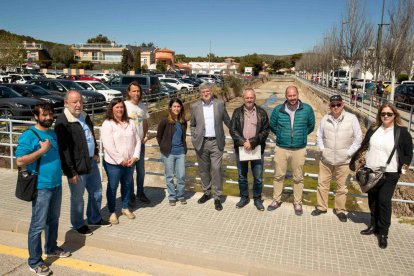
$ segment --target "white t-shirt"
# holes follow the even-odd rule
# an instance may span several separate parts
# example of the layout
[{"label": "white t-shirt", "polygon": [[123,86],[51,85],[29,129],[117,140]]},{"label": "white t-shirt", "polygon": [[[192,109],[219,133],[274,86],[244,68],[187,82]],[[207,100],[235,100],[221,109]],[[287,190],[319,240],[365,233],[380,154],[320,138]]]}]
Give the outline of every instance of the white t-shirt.
[{"label": "white t-shirt", "polygon": [[143,128],[143,124],[144,120],[148,119],[149,115],[147,107],[145,106],[143,102],[139,102],[138,105],[136,105],[129,101],[125,101],[125,104],[127,109],[127,113],[129,117],[133,120],[136,125],[136,128],[141,141],[142,139],[143,141],[144,135]]}]

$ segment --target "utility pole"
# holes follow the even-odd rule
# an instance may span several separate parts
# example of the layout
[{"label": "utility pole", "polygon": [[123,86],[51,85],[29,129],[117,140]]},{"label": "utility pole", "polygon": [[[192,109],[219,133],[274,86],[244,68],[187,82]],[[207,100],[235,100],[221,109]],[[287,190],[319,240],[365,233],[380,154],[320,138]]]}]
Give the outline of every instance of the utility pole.
[{"label": "utility pole", "polygon": [[385,0],[383,0],[382,9],[381,23],[379,24],[378,25],[377,47],[376,52],[376,60],[375,79],[375,84],[377,83],[379,74],[380,60],[381,45],[382,37],[382,27],[385,25],[390,25],[388,24],[384,24],[383,22],[384,18],[384,14]]},{"label": "utility pole", "polygon": [[207,74],[210,74],[210,69],[211,55],[211,41],[210,39],[210,43],[209,46],[210,44],[209,49],[209,57],[208,70]]}]

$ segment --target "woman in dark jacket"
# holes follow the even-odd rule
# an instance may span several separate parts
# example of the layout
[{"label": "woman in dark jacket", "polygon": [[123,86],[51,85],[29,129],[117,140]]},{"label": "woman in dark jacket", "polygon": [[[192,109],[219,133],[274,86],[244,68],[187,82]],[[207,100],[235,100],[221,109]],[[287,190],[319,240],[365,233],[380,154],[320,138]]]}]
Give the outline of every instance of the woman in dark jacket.
[{"label": "woman in dark jacket", "polygon": [[[176,98],[169,101],[169,116],[161,120],[158,126],[157,136],[157,140],[160,147],[162,161],[165,167],[165,172],[166,184],[168,193],[169,203],[173,207],[176,203],[178,199],[183,205],[187,203],[184,196],[185,188],[185,155],[187,151],[186,140],[187,123],[185,117],[184,107],[180,99]],[[175,189],[174,182],[174,171],[177,179],[177,189]]]},{"label": "woman in dark jacket", "polygon": [[[387,246],[388,231],[391,223],[392,205],[391,200],[398,180],[401,173],[408,168],[413,156],[413,151],[412,138],[406,127],[403,127],[400,116],[396,108],[391,103],[385,103],[379,108],[375,123],[367,132],[359,150],[353,156],[350,166],[352,170],[355,170],[355,159],[362,151],[367,150],[365,157],[366,167],[376,170],[381,167],[385,167],[385,176],[375,187],[368,191],[368,199],[371,215],[371,225],[366,229],[361,231],[361,235],[367,235],[376,234],[378,239],[378,246],[384,250]],[[396,149],[388,165],[386,163],[394,148],[396,136],[398,137]]]}]

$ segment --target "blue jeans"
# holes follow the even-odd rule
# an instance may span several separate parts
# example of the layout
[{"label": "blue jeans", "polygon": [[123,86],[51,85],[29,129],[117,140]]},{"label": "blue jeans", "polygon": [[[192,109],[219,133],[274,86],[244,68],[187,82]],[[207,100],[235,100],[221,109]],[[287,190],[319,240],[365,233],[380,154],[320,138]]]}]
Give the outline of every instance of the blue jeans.
[{"label": "blue jeans", "polygon": [[[145,144],[141,144],[140,158],[139,159],[135,164],[136,170],[136,185],[137,189],[136,191],[136,195],[143,195],[144,193],[144,188],[145,168]],[[132,184],[131,193],[131,197],[134,193],[134,188]]]},{"label": "blue jeans", "polygon": [[253,199],[261,199],[262,190],[263,186],[263,163],[264,161],[262,153],[262,158],[259,160],[244,161],[240,161],[238,149],[235,150],[236,155],[236,159],[238,171],[238,179],[240,194],[241,197],[249,197],[248,176],[247,178],[248,168],[249,161],[251,165],[251,169],[253,176]]},{"label": "blue jeans", "polygon": [[98,223],[102,219],[100,212],[101,208],[102,196],[102,187],[101,178],[98,167],[96,162],[93,158],[91,161],[92,170],[89,174],[79,175],[79,181],[75,184],[69,183],[71,194],[71,213],[70,215],[71,223],[74,229],[78,229],[84,225],[84,198],[83,198],[85,190],[86,189],[88,193],[88,199],[86,215],[88,224]]},{"label": "blue jeans", "polygon": [[115,165],[108,163],[104,161],[104,167],[107,175],[108,181],[107,189],[106,193],[108,204],[108,208],[110,213],[115,213],[116,199],[117,189],[120,181],[121,185],[121,193],[122,209],[128,209],[128,204],[130,197],[131,187],[133,187],[133,175],[134,167],[126,167],[119,165]]},{"label": "blue jeans", "polygon": [[[165,173],[166,183],[168,194],[168,200],[179,200],[184,199],[185,187],[185,154],[175,155],[171,154],[167,156],[161,154],[161,158],[165,168]],[[177,188],[177,193],[174,184],[174,171],[176,176]]]},{"label": "blue jeans", "polygon": [[34,268],[43,262],[42,257],[42,249],[41,234],[44,229],[45,233],[45,240],[44,249],[46,254],[49,254],[53,252],[57,249],[57,241],[59,221],[62,197],[62,185],[52,188],[39,189],[36,199],[32,201],[32,216],[28,236],[28,244],[29,256],[28,263],[30,267]]}]

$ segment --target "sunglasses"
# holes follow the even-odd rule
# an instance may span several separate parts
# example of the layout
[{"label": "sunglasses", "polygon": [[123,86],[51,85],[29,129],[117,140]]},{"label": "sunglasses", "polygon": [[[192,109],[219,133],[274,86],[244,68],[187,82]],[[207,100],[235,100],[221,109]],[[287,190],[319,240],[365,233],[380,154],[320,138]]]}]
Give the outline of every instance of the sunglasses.
[{"label": "sunglasses", "polygon": [[390,117],[394,116],[394,113],[388,112],[383,112],[379,115],[381,115],[381,117],[386,117],[384,116]]},{"label": "sunglasses", "polygon": [[338,104],[330,104],[331,109],[332,108],[336,108],[334,107],[338,108],[342,106],[342,104],[340,103],[336,103]]}]

